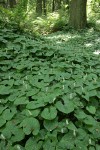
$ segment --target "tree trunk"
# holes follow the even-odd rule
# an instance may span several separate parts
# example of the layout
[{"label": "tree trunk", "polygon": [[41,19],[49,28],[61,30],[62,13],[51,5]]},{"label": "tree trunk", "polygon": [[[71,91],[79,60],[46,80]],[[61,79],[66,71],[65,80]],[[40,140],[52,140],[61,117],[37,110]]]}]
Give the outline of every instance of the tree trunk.
[{"label": "tree trunk", "polygon": [[56,11],[55,10],[55,0],[53,0],[52,3],[52,12]]},{"label": "tree trunk", "polygon": [[8,0],[8,3],[10,8],[14,8],[14,7],[16,4],[16,0]]},{"label": "tree trunk", "polygon": [[61,9],[61,0],[53,0],[52,3],[52,11],[53,13],[56,9],[57,10]]},{"label": "tree trunk", "polygon": [[63,0],[63,4],[69,4],[69,0]]},{"label": "tree trunk", "polygon": [[61,0],[55,0],[55,10],[57,10],[61,9]]},{"label": "tree trunk", "polygon": [[6,5],[5,0],[0,0],[0,6],[4,7],[5,9]]},{"label": "tree trunk", "polygon": [[46,0],[43,0],[43,12],[45,16],[46,14]]},{"label": "tree trunk", "polygon": [[36,3],[36,12],[38,16],[41,16],[42,14],[42,0],[37,0]]},{"label": "tree trunk", "polygon": [[82,29],[86,27],[87,19],[86,12],[86,8],[87,0],[71,0],[70,5],[70,10],[69,25],[73,28],[78,29]]}]

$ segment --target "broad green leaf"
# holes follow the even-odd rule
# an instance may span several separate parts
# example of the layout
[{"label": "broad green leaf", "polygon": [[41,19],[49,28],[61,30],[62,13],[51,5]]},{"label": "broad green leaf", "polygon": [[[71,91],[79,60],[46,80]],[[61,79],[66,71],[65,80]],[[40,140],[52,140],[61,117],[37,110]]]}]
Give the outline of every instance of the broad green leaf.
[{"label": "broad green leaf", "polygon": [[27,96],[32,96],[38,93],[39,91],[39,89],[32,89],[27,92]]},{"label": "broad green leaf", "polygon": [[8,106],[3,107],[5,106],[0,106],[0,115],[7,107]]},{"label": "broad green leaf", "polygon": [[77,131],[77,129],[75,125],[71,122],[67,125],[67,128],[70,130],[72,130],[75,131],[73,130]]},{"label": "broad green leaf", "polygon": [[91,146],[90,145],[89,150],[95,150],[95,147]]},{"label": "broad green leaf", "polygon": [[[20,129],[15,125],[14,125],[12,121],[8,121],[6,125],[6,126],[2,132],[2,133],[5,137],[5,138],[9,139],[10,137],[11,142],[17,142],[23,140],[25,135],[22,129]],[[12,137],[12,135],[13,135],[13,136]]]},{"label": "broad green leaf", "polygon": [[55,105],[58,110],[66,114],[68,114],[74,111],[74,106],[73,101],[72,103],[70,99],[70,101],[68,100],[67,99],[66,103],[63,104],[61,101],[58,101]]},{"label": "broad green leaf", "polygon": [[96,150],[99,150],[100,149],[100,145],[96,144]]},{"label": "broad green leaf", "polygon": [[28,103],[26,107],[28,109],[34,109],[38,108],[43,107],[45,106],[44,102],[40,101],[32,101]]},{"label": "broad green leaf", "polygon": [[19,144],[15,144],[17,145],[11,146],[8,148],[11,150],[16,150],[20,149],[21,150],[25,150],[24,147]]},{"label": "broad green leaf", "polygon": [[88,115],[84,120],[84,123],[88,125],[92,125],[92,126],[96,125],[97,122],[96,121],[93,117]]},{"label": "broad green leaf", "polygon": [[12,134],[10,130],[9,131],[9,127],[8,129],[6,125],[6,129],[5,127],[2,132],[3,135],[7,140],[10,139]]},{"label": "broad green leaf", "polygon": [[88,136],[84,136],[86,137],[82,140],[80,140],[76,138],[75,143],[77,149],[80,149],[81,148],[85,150],[88,150],[89,140],[90,140],[88,134],[86,135]]},{"label": "broad green leaf", "polygon": [[51,142],[50,139],[48,139],[44,142],[43,147],[43,149],[46,150],[52,150],[50,149],[55,150],[55,145],[56,147],[55,143]]},{"label": "broad green leaf", "polygon": [[12,91],[10,86],[8,86],[0,85],[0,95],[7,95],[11,93],[11,91]]},{"label": "broad green leaf", "polygon": [[23,140],[25,136],[25,135],[22,129],[20,129],[16,127],[14,128],[16,129],[12,131],[13,137],[12,135],[11,140],[14,144],[14,142],[19,142]]},{"label": "broad green leaf", "polygon": [[81,128],[80,127],[77,131],[77,139],[82,140],[87,136],[87,135],[86,131]]},{"label": "broad green leaf", "polygon": [[15,105],[21,105],[28,104],[29,103],[28,98],[24,97],[18,97],[20,98],[17,97],[14,102]]},{"label": "broad green leaf", "polygon": [[55,107],[51,106],[50,107],[44,108],[44,109],[41,114],[42,117],[47,120],[54,120],[52,119],[56,118],[57,114],[57,111]]},{"label": "broad green leaf", "polygon": [[27,116],[37,117],[39,115],[40,111],[40,109],[33,110],[29,110],[27,109],[25,110],[21,113]]},{"label": "broad green leaf", "polygon": [[1,116],[0,117],[0,127],[1,127],[6,123],[6,119]]},{"label": "broad green leaf", "polygon": [[23,130],[26,135],[29,135],[31,132],[33,135],[37,135],[38,134],[40,129],[40,125],[38,120],[32,117],[24,119],[20,125],[22,128],[23,126]]},{"label": "broad green leaf", "polygon": [[32,138],[29,138],[26,142],[25,146],[25,150],[40,150],[42,148],[43,142],[44,141],[40,141],[38,142],[33,139],[35,138],[30,137]]},{"label": "broad green leaf", "polygon": [[58,123],[57,119],[53,119],[55,120],[44,120],[44,124],[43,122],[45,128],[49,131],[51,131],[57,128],[58,127]]},{"label": "broad green leaf", "polygon": [[38,146],[37,145],[37,144],[32,137],[30,138],[26,141],[25,148],[25,150],[34,150],[34,147]]},{"label": "broad green leaf", "polygon": [[95,90],[91,90],[90,92],[89,90],[89,95],[90,97],[95,96],[97,96],[97,91]]},{"label": "broad green leaf", "polygon": [[14,114],[10,109],[6,109],[3,113],[2,115],[5,120],[11,120],[14,115]]},{"label": "broad green leaf", "polygon": [[93,106],[87,106],[86,108],[91,114],[95,114],[96,112],[96,108]]},{"label": "broad green leaf", "polygon": [[79,119],[81,120],[82,119],[86,118],[88,116],[83,112],[85,111],[83,111],[79,109],[80,110],[76,110],[75,112],[75,116]]},{"label": "broad green leaf", "polygon": [[68,133],[63,136],[58,144],[58,149],[59,147],[62,148],[64,150],[69,149],[73,149],[74,147],[74,142],[75,138],[71,132]]}]

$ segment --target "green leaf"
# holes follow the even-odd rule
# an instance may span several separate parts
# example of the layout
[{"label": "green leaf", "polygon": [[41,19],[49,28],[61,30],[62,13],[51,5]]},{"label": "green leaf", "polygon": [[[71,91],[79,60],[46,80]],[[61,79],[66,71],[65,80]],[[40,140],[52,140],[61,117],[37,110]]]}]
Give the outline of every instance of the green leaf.
[{"label": "green leaf", "polygon": [[71,132],[68,133],[63,136],[58,144],[58,148],[62,148],[62,150],[71,149],[75,148],[74,147],[74,142],[75,138]]},{"label": "green leaf", "polygon": [[92,145],[91,147],[90,145],[89,150],[95,150],[95,149]]},{"label": "green leaf", "polygon": [[33,110],[29,110],[27,109],[25,110],[21,113],[27,116],[37,117],[39,115],[40,111],[40,109]]},{"label": "green leaf", "polygon": [[89,90],[89,95],[90,97],[95,96],[97,96],[97,91],[95,90],[91,90],[90,92]]},{"label": "green leaf", "polygon": [[58,110],[64,113],[68,114],[74,111],[74,105],[71,101],[70,99],[70,101],[68,100],[67,99],[66,103],[63,104],[61,101],[58,101],[55,105]]},{"label": "green leaf", "polygon": [[96,112],[96,108],[93,106],[87,106],[86,108],[91,114],[95,114]]},{"label": "green leaf", "polygon": [[17,98],[14,102],[15,105],[22,105],[30,103],[29,102],[27,98],[25,97],[20,97],[18,98],[17,96]]},{"label": "green leaf", "polygon": [[20,125],[22,128],[23,126],[23,130],[26,135],[29,135],[31,132],[33,135],[37,135],[38,134],[40,129],[40,125],[38,120],[32,117],[24,119]]},{"label": "green leaf", "polygon": [[[17,142],[23,140],[25,135],[22,129],[19,129],[18,126],[14,125],[12,121],[8,121],[6,125],[6,126],[2,132],[2,133],[5,137],[7,139],[11,138],[10,139],[10,140],[12,143]],[[12,137],[12,135],[13,135],[13,136]]]},{"label": "green leaf", "polygon": [[44,120],[44,124],[43,122],[45,128],[49,131],[51,131],[55,129],[56,127],[57,129],[58,123],[57,119],[53,119],[55,120]]},{"label": "green leaf", "polygon": [[26,142],[25,146],[25,150],[34,150],[34,147],[38,146],[37,145],[36,140],[35,142],[33,138],[29,138]]},{"label": "green leaf", "polygon": [[6,139],[10,139],[12,134],[10,130],[9,131],[9,127],[8,129],[6,125],[6,128],[3,129],[2,133]]},{"label": "green leaf", "polygon": [[44,102],[40,101],[31,101],[33,102],[29,102],[26,107],[28,109],[34,109],[38,108],[43,107],[45,106]]},{"label": "green leaf", "polygon": [[9,147],[10,150],[19,150],[17,149],[21,150],[25,150],[24,147],[19,144],[17,144],[14,146]]},{"label": "green leaf", "polygon": [[74,149],[72,150],[78,150],[83,149],[81,150],[85,149],[83,150],[88,150],[87,147],[87,145],[83,143],[83,142],[78,140],[78,141]]},{"label": "green leaf", "polygon": [[9,120],[11,120],[14,115],[13,111],[12,113],[10,109],[6,109],[3,113],[3,115],[2,115],[4,119]]},{"label": "green leaf", "polygon": [[88,125],[92,125],[92,126],[96,125],[97,122],[96,121],[93,117],[88,115],[84,120],[84,123]]},{"label": "green leaf", "polygon": [[43,150],[55,150],[55,146],[57,145],[49,140],[51,139],[47,139],[47,141],[46,139],[43,145]]},{"label": "green leaf", "polygon": [[47,120],[54,120],[52,119],[56,118],[57,114],[57,111],[55,107],[51,106],[47,108],[44,108],[44,109],[41,114],[42,117]]},{"label": "green leaf", "polygon": [[6,123],[6,119],[1,116],[0,117],[0,127],[1,127]]},{"label": "green leaf", "polygon": [[27,92],[27,96],[32,96],[38,93],[39,91],[39,89],[32,89]]},{"label": "green leaf", "polygon": [[87,135],[86,131],[84,129],[80,128],[77,130],[78,134],[77,139],[81,140],[85,139],[85,138]]},{"label": "green leaf", "polygon": [[75,125],[71,122],[67,125],[67,128],[70,130],[72,130],[75,131],[73,130],[77,131],[77,129]]},{"label": "green leaf", "polygon": [[11,87],[9,86],[0,85],[0,95],[7,95],[11,93]]},{"label": "green leaf", "polygon": [[16,128],[12,131],[13,137],[12,135],[11,140],[14,144],[14,142],[19,142],[23,140],[25,136],[25,135],[22,129],[18,129],[18,127],[14,127]]},{"label": "green leaf", "polygon": [[79,109],[80,110],[76,110],[75,112],[75,116],[79,119],[81,120],[82,119],[86,118],[88,116],[83,112],[85,111],[83,111]]},{"label": "green leaf", "polygon": [[96,150],[100,150],[100,145],[96,144]]},{"label": "green leaf", "polygon": [[25,150],[40,150],[43,144],[43,141],[36,142],[34,139],[35,138],[30,137],[32,138],[29,138],[26,142],[25,146]]},{"label": "green leaf", "polygon": [[0,106],[0,114],[2,114],[2,113],[7,107],[8,106],[2,107],[4,106]]}]

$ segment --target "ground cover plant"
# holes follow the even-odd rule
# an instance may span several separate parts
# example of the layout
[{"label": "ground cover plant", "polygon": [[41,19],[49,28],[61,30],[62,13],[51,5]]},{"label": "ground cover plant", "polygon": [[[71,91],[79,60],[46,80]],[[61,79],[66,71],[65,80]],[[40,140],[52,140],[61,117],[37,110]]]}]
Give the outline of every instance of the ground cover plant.
[{"label": "ground cover plant", "polygon": [[82,150],[99,150],[100,148],[100,76],[100,57],[99,53],[100,49],[100,37],[99,33],[91,29],[79,33],[74,31],[70,32],[58,32],[53,34],[38,38],[23,34],[18,33],[13,29],[0,28],[0,150]]}]

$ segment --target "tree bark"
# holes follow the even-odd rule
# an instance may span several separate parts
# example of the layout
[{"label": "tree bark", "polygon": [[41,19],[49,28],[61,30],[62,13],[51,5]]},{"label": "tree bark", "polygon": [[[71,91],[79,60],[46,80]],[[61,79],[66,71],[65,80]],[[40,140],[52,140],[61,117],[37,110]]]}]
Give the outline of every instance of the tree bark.
[{"label": "tree bark", "polygon": [[0,6],[4,7],[5,9],[6,5],[5,0],[0,0]]},{"label": "tree bark", "polygon": [[45,16],[46,14],[46,0],[43,0],[43,12]]},{"label": "tree bark", "polygon": [[56,11],[55,10],[55,0],[53,0],[52,3],[52,12]]},{"label": "tree bark", "polygon": [[73,28],[78,29],[82,29],[86,27],[87,21],[86,8],[87,0],[71,0],[70,5],[70,9],[69,13],[70,13],[69,21],[69,25]]},{"label": "tree bark", "polygon": [[10,8],[14,8],[14,7],[16,4],[16,0],[8,0],[8,3]]},{"label": "tree bark", "polygon": [[37,0],[36,3],[36,12],[38,16],[41,16],[42,14],[42,0]]},{"label": "tree bark", "polygon": [[53,0],[52,3],[52,12],[56,11],[57,10],[61,9],[61,1],[63,0]]},{"label": "tree bark", "polygon": [[57,10],[61,9],[61,0],[55,0],[55,10]]}]

